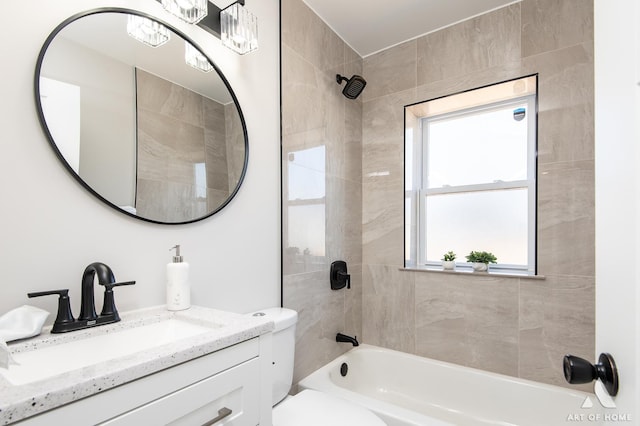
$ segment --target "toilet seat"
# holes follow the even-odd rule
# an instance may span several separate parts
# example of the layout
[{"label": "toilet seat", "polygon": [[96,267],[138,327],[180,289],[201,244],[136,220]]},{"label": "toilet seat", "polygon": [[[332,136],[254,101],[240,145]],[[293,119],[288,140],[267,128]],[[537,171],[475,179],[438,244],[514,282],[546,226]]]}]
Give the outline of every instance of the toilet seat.
[{"label": "toilet seat", "polygon": [[273,426],[349,426],[384,426],[387,424],[370,411],[362,407],[337,397],[313,390],[307,389],[290,398],[286,399],[273,409]]}]

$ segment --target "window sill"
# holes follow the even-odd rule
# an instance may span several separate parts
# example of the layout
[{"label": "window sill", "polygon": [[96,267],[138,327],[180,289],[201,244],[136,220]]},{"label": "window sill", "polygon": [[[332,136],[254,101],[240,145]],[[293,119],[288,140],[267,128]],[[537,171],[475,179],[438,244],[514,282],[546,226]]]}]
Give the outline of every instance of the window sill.
[{"label": "window sill", "polygon": [[547,278],[542,275],[531,275],[525,272],[520,273],[516,271],[508,271],[490,270],[487,272],[474,272],[470,267],[458,267],[454,270],[443,270],[442,267],[420,267],[411,266],[399,268],[402,271],[437,273],[450,274],[467,275],[471,275],[483,277],[483,276],[502,277],[517,278],[539,280],[543,280]]}]

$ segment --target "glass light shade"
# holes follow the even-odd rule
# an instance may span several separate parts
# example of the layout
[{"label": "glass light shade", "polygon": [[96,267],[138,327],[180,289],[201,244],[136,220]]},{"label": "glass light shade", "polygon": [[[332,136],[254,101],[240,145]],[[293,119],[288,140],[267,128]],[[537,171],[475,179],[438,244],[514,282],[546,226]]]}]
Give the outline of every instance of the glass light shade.
[{"label": "glass light shade", "polygon": [[185,62],[192,67],[200,71],[205,72],[209,72],[213,70],[213,67],[207,58],[196,48],[189,42],[185,42]]},{"label": "glass light shade", "polygon": [[258,37],[257,18],[239,3],[235,3],[220,12],[221,30],[221,38],[223,45],[241,54],[248,53],[258,48]]},{"label": "glass light shade", "polygon": [[161,24],[145,17],[129,14],[127,22],[127,32],[130,36],[139,41],[152,47],[157,47],[169,41],[170,37],[169,29]]},{"label": "glass light shade", "polygon": [[208,12],[208,0],[162,0],[162,5],[167,11],[185,21],[189,23],[194,24],[206,17]]}]

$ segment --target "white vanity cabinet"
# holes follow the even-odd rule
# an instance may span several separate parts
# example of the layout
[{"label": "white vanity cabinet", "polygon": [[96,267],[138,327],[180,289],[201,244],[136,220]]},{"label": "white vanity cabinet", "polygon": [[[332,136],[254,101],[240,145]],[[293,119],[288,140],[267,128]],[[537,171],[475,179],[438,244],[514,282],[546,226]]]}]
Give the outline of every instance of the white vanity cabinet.
[{"label": "white vanity cabinet", "polygon": [[271,345],[269,335],[251,339],[141,378],[27,419],[18,424],[28,426],[49,425],[103,425],[107,426],[185,425],[240,426],[271,425],[270,410],[270,357],[265,356],[265,345]]}]

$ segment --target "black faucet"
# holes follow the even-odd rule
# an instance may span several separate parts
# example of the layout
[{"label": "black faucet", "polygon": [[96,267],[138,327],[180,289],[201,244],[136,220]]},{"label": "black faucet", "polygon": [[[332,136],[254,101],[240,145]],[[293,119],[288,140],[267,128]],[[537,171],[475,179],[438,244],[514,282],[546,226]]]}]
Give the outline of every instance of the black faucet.
[{"label": "black faucet", "polygon": [[337,333],[336,338],[336,342],[340,342],[351,343],[354,347],[359,346],[359,344],[357,340],[357,336],[351,337],[347,335],[345,335],[341,333]]},{"label": "black faucet", "polygon": [[84,271],[81,286],[81,305],[80,314],[77,320],[96,320],[98,317],[95,309],[94,290],[94,278],[97,273],[99,284],[104,285],[108,283],[115,283],[115,278],[110,267],[103,263],[96,262],[87,266]]},{"label": "black faucet", "polygon": [[[67,289],[28,293],[29,298],[55,294],[59,294],[58,313],[51,332],[56,333],[62,333],[121,321],[115,305],[113,287],[135,284],[135,281],[115,282],[115,277],[110,267],[103,263],[96,262],[86,266],[82,280],[81,308],[78,320],[74,319],[70,306],[70,301]],[[103,306],[101,314],[98,316],[95,309],[94,290],[94,279],[97,274],[99,284],[105,286]]]}]

